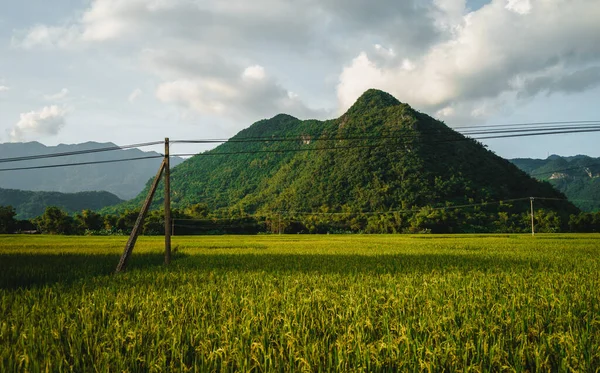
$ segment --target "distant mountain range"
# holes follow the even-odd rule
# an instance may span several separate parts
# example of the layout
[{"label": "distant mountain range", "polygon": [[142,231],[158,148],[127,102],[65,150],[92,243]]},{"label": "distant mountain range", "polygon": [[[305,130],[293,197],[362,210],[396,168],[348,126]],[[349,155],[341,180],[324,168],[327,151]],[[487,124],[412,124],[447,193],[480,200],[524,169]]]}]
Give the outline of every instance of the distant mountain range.
[{"label": "distant mountain range", "polygon": [[[415,220],[436,221],[439,229],[449,227],[454,231],[481,231],[489,228],[504,216],[512,216],[514,226],[521,224],[519,214],[526,214],[529,202],[513,202],[494,208],[494,204],[484,207],[489,214],[476,210],[456,210],[437,212],[440,206],[467,205],[490,201],[503,201],[533,196],[549,198],[536,203],[536,207],[557,212],[567,222],[569,214],[579,211],[569,202],[553,201],[568,198],[583,211],[600,211],[600,195],[600,158],[551,156],[547,159],[515,159],[507,161],[427,115],[418,112],[384,92],[369,89],[342,117],[328,121],[302,120],[283,114],[257,122],[216,148],[188,159],[172,158],[171,182],[173,207],[184,208],[201,203],[215,215],[242,216],[247,214],[269,216],[281,212],[306,216],[334,213],[355,214],[353,222],[346,222],[358,231],[369,231],[365,227],[375,222],[369,212],[396,211],[413,211],[407,215],[394,217],[395,223],[404,230],[407,224],[421,226]],[[0,205],[13,205],[21,218],[39,216],[48,205],[56,205],[70,212],[92,209],[110,213],[139,208],[162,159],[158,158],[128,162],[58,168],[0,172],[0,188],[12,190],[0,190]],[[40,166],[61,163],[89,162],[159,155],[137,149],[129,149],[31,161],[1,163],[0,168]],[[117,146],[111,143],[89,143],[48,147],[36,142],[0,144],[0,159],[24,156],[78,151]],[[13,189],[36,191],[89,192],[73,194],[21,192]],[[163,193],[156,192],[154,207],[161,206]],[[375,231],[387,231],[380,227]]]},{"label": "distant mountain range", "polygon": [[[13,171],[0,171],[0,188],[33,191],[53,191],[65,193],[72,193],[86,191],[107,191],[125,200],[135,197],[144,187],[148,179],[155,175],[162,160],[158,158],[123,162],[67,167]],[[159,155],[155,152],[147,152],[134,148],[128,149],[51,158],[25,161],[0,163],[0,169],[23,167],[27,167],[113,160]],[[72,152],[118,146],[112,143],[87,142],[82,144],[47,146],[37,142],[0,144],[0,159],[59,153]],[[177,157],[171,157],[171,164],[172,168],[184,160]]]},{"label": "distant mountain range", "polygon": [[545,159],[533,159],[525,158],[511,159],[510,161],[521,169],[537,179],[547,181],[557,189],[562,192],[577,206],[582,210],[588,212],[600,211],[600,158],[594,158],[583,155],[564,157],[557,155],[552,155]]},{"label": "distant mountain range", "polygon": [[[546,183],[541,183],[485,148],[475,140],[468,139],[431,117],[416,111],[385,92],[369,90],[340,118],[326,121],[302,120],[283,114],[255,123],[215,149],[188,159],[171,172],[172,206],[183,208],[200,203],[224,216],[251,214],[262,216],[294,215],[307,226],[319,224],[318,219],[332,213],[349,215],[331,215],[346,219],[344,229],[367,231],[369,225],[393,224],[396,231],[408,226],[427,227],[428,221],[439,231],[486,231],[498,220],[499,211],[508,211],[508,218],[515,219],[515,224],[527,223],[530,195],[552,199],[537,203],[536,208],[556,211],[564,218],[579,211],[571,204],[563,201],[566,197]],[[432,209],[442,206],[477,204],[486,201],[524,199],[528,200],[506,204],[493,203],[485,207],[486,214],[476,208],[444,211]],[[135,199],[108,209],[113,212],[139,207],[148,189]],[[408,211],[407,215],[377,216],[368,212]],[[160,189],[155,196],[155,207],[161,206],[163,193]],[[386,231],[379,226],[375,231]]]},{"label": "distant mountain range", "polygon": [[107,206],[115,205],[123,201],[115,195],[108,192],[87,192],[71,193],[49,192],[37,192],[6,189],[0,189],[0,206],[12,206],[17,213],[17,219],[27,219],[37,217],[44,213],[47,206],[55,206],[60,208],[69,213],[81,213],[82,210],[88,209],[97,211]]}]

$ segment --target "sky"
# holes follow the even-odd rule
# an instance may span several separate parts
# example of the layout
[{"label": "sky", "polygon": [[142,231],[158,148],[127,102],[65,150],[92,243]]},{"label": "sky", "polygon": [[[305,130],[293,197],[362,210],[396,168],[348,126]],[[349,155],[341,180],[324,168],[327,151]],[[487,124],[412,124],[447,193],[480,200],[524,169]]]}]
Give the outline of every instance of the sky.
[{"label": "sky", "polygon": [[[47,145],[92,141],[128,144],[164,139],[228,138],[257,121],[284,112],[302,119],[328,119],[340,116],[366,89],[375,88],[387,91],[403,102],[452,126],[585,120],[600,120],[600,2],[596,0],[298,0],[224,0],[0,0],[0,142],[38,141]],[[550,154],[600,156],[600,133],[493,140],[484,143],[505,158],[526,157],[544,158]],[[171,149],[175,152],[200,152],[208,148],[197,145]]]}]

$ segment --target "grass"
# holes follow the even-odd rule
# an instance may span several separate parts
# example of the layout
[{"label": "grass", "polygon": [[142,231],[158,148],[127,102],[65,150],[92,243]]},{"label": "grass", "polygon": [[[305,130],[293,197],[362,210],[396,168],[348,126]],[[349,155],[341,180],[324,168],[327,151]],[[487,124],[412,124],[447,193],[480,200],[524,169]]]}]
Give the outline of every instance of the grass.
[{"label": "grass", "polygon": [[173,244],[177,249],[172,266],[162,266],[163,237],[141,237],[125,274],[112,275],[127,238],[114,237],[0,236],[0,371],[93,371],[104,372],[127,371],[592,371],[600,371],[600,235],[467,235],[461,236],[333,235],[329,236],[242,236],[174,237]]}]

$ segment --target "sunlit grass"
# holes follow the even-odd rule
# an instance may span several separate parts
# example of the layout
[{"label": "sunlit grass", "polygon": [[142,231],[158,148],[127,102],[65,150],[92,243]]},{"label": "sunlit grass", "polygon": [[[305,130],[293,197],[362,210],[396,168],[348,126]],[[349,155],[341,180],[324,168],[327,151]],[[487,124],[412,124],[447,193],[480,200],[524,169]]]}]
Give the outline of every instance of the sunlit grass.
[{"label": "sunlit grass", "polygon": [[0,371],[186,371],[374,371],[470,370],[481,371],[596,371],[600,366],[600,235],[583,235],[407,236],[332,235],[328,236],[240,236],[174,237],[175,259],[170,267],[162,266],[163,237],[141,237],[125,274],[112,275],[127,238],[116,237],[0,236]]}]

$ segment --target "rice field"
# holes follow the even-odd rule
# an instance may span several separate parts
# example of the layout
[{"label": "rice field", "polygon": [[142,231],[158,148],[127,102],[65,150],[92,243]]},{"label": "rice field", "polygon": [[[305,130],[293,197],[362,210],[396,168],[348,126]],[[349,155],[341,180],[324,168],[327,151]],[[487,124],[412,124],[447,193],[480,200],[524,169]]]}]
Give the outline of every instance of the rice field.
[{"label": "rice field", "polygon": [[0,372],[105,372],[214,371],[218,372],[359,371],[557,371],[600,372],[600,235],[461,235],[447,236],[364,235],[284,236],[214,236],[173,238],[174,260],[168,268],[162,264],[163,237],[140,237],[126,273],[113,274],[127,237],[0,236]]}]

